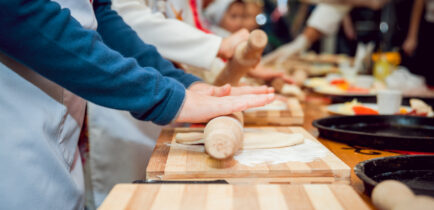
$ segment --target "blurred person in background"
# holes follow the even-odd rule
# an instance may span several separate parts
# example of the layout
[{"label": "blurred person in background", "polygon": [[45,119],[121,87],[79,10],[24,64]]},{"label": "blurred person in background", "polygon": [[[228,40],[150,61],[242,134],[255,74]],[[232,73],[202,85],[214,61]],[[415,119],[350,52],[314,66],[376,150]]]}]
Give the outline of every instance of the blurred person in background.
[{"label": "blurred person in background", "polygon": [[322,3],[318,4],[308,19],[307,24],[302,33],[296,37],[293,41],[280,47],[276,50],[265,57],[263,62],[268,63],[266,62],[276,61],[277,63],[281,63],[290,57],[301,52],[306,50],[314,43],[324,36],[330,35],[336,33],[343,19],[354,6],[358,6],[369,7],[373,9],[378,9],[388,2],[388,0],[372,0],[366,1],[348,0],[347,4],[332,4]]},{"label": "blurred person in background", "polygon": [[235,32],[243,28],[243,23],[245,11],[245,3],[241,0],[216,0],[205,9],[205,16],[210,23],[211,24],[210,28],[213,33],[218,35],[222,37],[226,37]]}]

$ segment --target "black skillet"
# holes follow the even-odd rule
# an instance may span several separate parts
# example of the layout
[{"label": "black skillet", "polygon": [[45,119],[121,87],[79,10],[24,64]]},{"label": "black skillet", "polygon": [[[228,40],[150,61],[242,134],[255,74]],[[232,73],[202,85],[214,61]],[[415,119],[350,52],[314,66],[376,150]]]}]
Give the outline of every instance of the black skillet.
[{"label": "black skillet", "polygon": [[378,149],[401,150],[408,151],[434,152],[434,118],[408,116],[392,115],[367,115],[363,116],[347,116],[329,117],[313,121],[314,126],[319,129],[320,135],[328,139],[346,143],[350,145],[355,145],[375,148]]},{"label": "black skillet", "polygon": [[401,156],[383,157],[361,162],[355,166],[354,171],[359,178],[363,181],[365,189],[365,193],[369,195],[371,194],[372,190],[379,182],[390,179],[397,180],[405,184],[412,189],[414,193],[434,196],[434,155],[405,155]]}]

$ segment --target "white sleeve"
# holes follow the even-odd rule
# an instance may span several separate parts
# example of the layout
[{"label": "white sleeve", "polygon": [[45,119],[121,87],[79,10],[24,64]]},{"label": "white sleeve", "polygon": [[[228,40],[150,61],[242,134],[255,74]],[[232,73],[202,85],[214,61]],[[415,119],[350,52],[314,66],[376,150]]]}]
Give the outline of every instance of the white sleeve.
[{"label": "white sleeve", "polygon": [[351,6],[346,5],[342,5],[328,4],[322,3],[324,4],[318,4],[314,11],[309,17],[307,25],[316,29],[323,33],[323,34],[328,35],[332,34],[336,32],[344,16],[351,10]]},{"label": "white sleeve", "polygon": [[154,45],[162,56],[173,61],[207,69],[211,67],[213,61],[216,57],[222,41],[221,37],[205,33],[182,22],[175,19],[167,19],[160,13],[152,13],[151,9],[145,4],[143,0],[113,0],[112,7],[139,36],[143,40],[147,43]]}]

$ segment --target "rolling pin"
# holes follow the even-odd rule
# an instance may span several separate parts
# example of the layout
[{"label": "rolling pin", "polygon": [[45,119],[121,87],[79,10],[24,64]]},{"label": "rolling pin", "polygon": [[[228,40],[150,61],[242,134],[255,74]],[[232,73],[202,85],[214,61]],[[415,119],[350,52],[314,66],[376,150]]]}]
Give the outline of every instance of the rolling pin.
[{"label": "rolling pin", "polygon": [[230,115],[215,118],[208,122],[204,130],[204,140],[205,150],[212,158],[219,159],[224,159],[231,158],[236,152],[242,148],[243,142],[243,116],[241,112],[237,112]]},{"label": "rolling pin", "polygon": [[404,184],[398,181],[392,180],[387,180],[380,183],[373,189],[372,194],[372,201],[375,206],[380,210],[403,210],[407,209],[414,210],[434,210],[434,198],[427,196],[414,195],[410,188],[409,188]]},{"label": "rolling pin", "polygon": [[243,42],[237,46],[233,58],[229,60],[226,66],[216,78],[214,84],[218,86],[224,85],[228,83],[234,86],[238,85],[239,80],[250,70],[257,65],[260,61],[262,53],[268,41],[268,38],[264,31],[256,29],[251,33],[247,41]]}]

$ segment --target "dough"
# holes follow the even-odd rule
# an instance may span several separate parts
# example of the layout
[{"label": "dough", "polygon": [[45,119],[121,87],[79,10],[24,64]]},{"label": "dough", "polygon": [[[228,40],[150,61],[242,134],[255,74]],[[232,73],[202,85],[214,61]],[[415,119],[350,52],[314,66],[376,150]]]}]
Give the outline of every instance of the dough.
[{"label": "dough", "polygon": [[288,104],[280,100],[274,100],[274,101],[264,106],[255,108],[251,108],[244,111],[244,112],[248,113],[249,112],[261,111],[278,110],[288,110]]},{"label": "dough", "polygon": [[372,192],[371,196],[374,206],[381,210],[392,210],[399,205],[400,202],[404,203],[411,200],[415,197],[414,193],[404,184],[398,181],[394,180],[386,180],[376,185]]},{"label": "dough", "polygon": [[[254,132],[245,132],[244,135],[243,145],[243,149],[256,149],[277,148],[286,147],[294,145],[304,143],[304,136],[301,134],[292,134],[280,132],[268,131],[256,131]],[[203,133],[197,132],[192,132],[188,133],[176,133],[175,138],[176,142],[182,144],[203,144],[204,142],[203,137]]]},{"label": "dough", "polygon": [[280,132],[266,131],[262,131],[260,132],[245,132],[244,135],[243,149],[257,149],[278,148],[292,146],[298,144],[304,143],[304,136],[301,134],[295,133],[297,134],[292,134]]},{"label": "dough", "polygon": [[203,132],[190,132],[186,133],[178,133],[175,135],[175,139],[177,143],[184,144],[203,144],[204,142],[204,136]]}]

